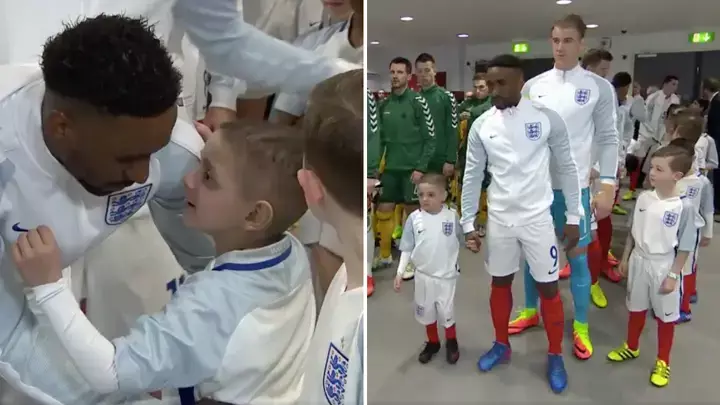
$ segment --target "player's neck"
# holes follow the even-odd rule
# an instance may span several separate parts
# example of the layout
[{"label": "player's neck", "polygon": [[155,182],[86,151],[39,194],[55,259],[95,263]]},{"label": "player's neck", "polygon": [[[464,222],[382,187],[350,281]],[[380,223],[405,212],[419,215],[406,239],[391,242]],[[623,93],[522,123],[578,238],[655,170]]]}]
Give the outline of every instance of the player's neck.
[{"label": "player's neck", "polygon": [[403,94],[406,90],[408,88],[407,85],[404,86],[392,89],[392,91],[395,95],[399,96]]},{"label": "player's neck", "polygon": [[214,242],[216,253],[216,257],[232,251],[255,249],[265,247],[277,242],[282,239],[282,235],[276,235],[269,237],[264,235],[260,237],[248,237],[248,235],[236,230],[228,230],[223,232],[218,232],[210,235]]},{"label": "player's neck", "polygon": [[364,266],[365,262],[364,245],[366,238],[366,234],[362,217],[355,217],[345,214],[332,224],[338,235],[341,247],[341,255],[346,267],[347,275],[347,290],[361,288],[364,284]]},{"label": "player's neck", "polygon": [[677,193],[675,191],[675,183],[673,183],[672,186],[666,187],[668,188],[662,187],[656,187],[655,190],[659,198],[663,200],[672,198],[677,196]]},{"label": "player's neck", "polygon": [[422,209],[422,211],[426,212],[429,214],[434,215],[438,214],[443,211],[443,207],[441,204],[441,206],[437,208],[427,209]]},{"label": "player's neck", "polygon": [[433,82],[427,85],[422,86],[423,91],[424,90],[427,90],[435,86],[436,84],[437,83]]}]

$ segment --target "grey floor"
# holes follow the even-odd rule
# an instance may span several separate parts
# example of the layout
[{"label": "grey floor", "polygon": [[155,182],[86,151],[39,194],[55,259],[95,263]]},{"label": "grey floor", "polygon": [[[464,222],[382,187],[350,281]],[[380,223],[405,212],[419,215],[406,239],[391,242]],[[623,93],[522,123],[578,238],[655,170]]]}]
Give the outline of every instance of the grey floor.
[{"label": "grey floor", "polygon": [[[700,253],[698,287],[701,301],[693,307],[694,321],[677,327],[671,361],[671,384],[661,390],[649,385],[649,377],[656,355],[656,330],[654,321],[649,319],[641,340],[641,357],[625,364],[609,364],[604,356],[625,340],[627,313],[624,303],[624,286],[600,281],[610,302],[606,309],[592,308],[590,313],[591,335],[594,346],[594,356],[583,363],[572,356],[571,341],[567,338],[564,347],[566,367],[569,374],[569,389],[559,396],[549,392],[544,375],[547,345],[544,330],[538,327],[522,335],[511,338],[513,356],[510,364],[500,366],[489,373],[480,373],[476,367],[477,358],[492,345],[494,334],[489,312],[489,277],[484,268],[481,256],[463,250],[460,257],[461,273],[456,294],[456,312],[458,340],[461,348],[461,358],[455,366],[445,363],[444,350],[430,364],[422,365],[416,360],[425,338],[424,328],[415,321],[412,304],[413,282],[405,283],[400,294],[392,290],[394,267],[375,272],[376,292],[368,301],[368,402],[372,404],[399,403],[418,404],[551,402],[621,404],[648,403],[719,403],[717,383],[717,366],[720,359],[720,323],[715,312],[720,306],[720,297],[714,296],[720,288],[718,239]],[[562,281],[562,296],[565,303],[567,337],[571,330],[572,302],[567,281]],[[513,290],[516,309],[524,303],[521,275],[517,277]],[[620,255],[627,229],[619,229],[614,236],[615,251]],[[623,225],[625,217],[614,217],[615,228]]]}]

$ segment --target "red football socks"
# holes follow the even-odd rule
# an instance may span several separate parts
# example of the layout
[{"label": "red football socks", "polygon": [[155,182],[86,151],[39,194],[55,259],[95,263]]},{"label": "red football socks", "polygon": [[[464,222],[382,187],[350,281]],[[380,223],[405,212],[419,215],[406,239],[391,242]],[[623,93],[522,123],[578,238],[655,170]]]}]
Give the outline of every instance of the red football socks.
[{"label": "red football socks", "polygon": [[547,336],[548,342],[548,354],[562,354],[562,343],[564,328],[564,314],[562,301],[558,292],[554,298],[548,299],[541,296],[541,313]]},{"label": "red football socks", "polygon": [[[587,254],[588,266],[590,271],[591,277],[591,283],[594,284],[598,282],[599,275],[602,273],[603,268],[603,257],[601,251],[601,247],[598,239],[593,239],[588,248]],[[607,261],[606,257],[604,261]]]},{"label": "red football socks", "polygon": [[439,339],[437,323],[433,323],[429,325],[426,325],[426,330],[427,338],[429,343],[439,343]]},{"label": "red football socks", "polygon": [[456,326],[454,323],[453,325],[445,328],[445,336],[446,340],[455,339],[456,339]]},{"label": "red football socks", "polygon": [[612,235],[613,229],[611,217],[607,217],[602,219],[597,222],[598,227],[597,231],[598,239],[600,246],[602,258],[604,259],[603,270],[608,266],[607,262],[607,258],[609,254],[612,239]]},{"label": "red football socks", "polygon": [[669,366],[670,362],[670,354],[674,338],[674,334],[675,322],[663,322],[658,319],[657,321],[658,329],[658,353],[657,355],[658,359],[665,361]]},{"label": "red football socks", "polygon": [[627,343],[628,347],[632,350],[637,350],[639,347],[639,339],[642,332],[644,328],[647,314],[646,309],[645,311],[629,312],[628,327]]},{"label": "red football socks", "polygon": [[690,300],[695,291],[695,286],[696,274],[694,273],[682,277],[682,291],[680,309],[682,312],[689,313],[691,312]]},{"label": "red football socks", "polygon": [[509,346],[509,335],[508,326],[510,319],[513,303],[511,286],[499,286],[491,284],[490,305],[491,315],[496,337],[495,341]]}]

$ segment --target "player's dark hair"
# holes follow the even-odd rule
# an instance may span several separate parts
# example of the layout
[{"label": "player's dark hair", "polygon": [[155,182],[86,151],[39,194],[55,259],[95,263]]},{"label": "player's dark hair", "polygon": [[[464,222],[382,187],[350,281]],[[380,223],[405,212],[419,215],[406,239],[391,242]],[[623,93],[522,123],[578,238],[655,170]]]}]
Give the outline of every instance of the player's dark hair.
[{"label": "player's dark hair", "polygon": [[585,37],[587,29],[587,27],[582,17],[576,14],[569,14],[555,21],[552,25],[551,30],[557,27],[562,28],[571,28],[576,30],[580,35],[581,39]]},{"label": "player's dark hair", "polygon": [[318,84],[311,92],[303,124],[306,167],[314,172],[327,191],[342,208],[354,215],[363,216],[367,207],[365,200],[359,191],[363,189],[359,182],[366,176],[364,168],[364,126],[365,90],[364,79],[365,75],[362,69],[357,69],[334,76]]},{"label": "player's dark hair", "polygon": [[155,35],[153,29],[145,19],[114,15],[101,14],[97,16],[66,24],[62,32],[50,38],[45,44],[41,59],[41,65],[46,88],[60,97],[85,104],[101,112],[115,116],[126,116],[146,118],[158,116],[177,104],[181,86],[181,75],[174,67],[170,56],[163,44]]},{"label": "player's dark hair", "polygon": [[670,104],[667,109],[666,112],[666,117],[671,119],[675,117],[678,113],[685,109],[684,108],[681,104]]},{"label": "player's dark hair", "polygon": [[419,183],[431,184],[444,190],[447,188],[447,179],[444,175],[435,173],[425,173],[422,177]]},{"label": "player's dark hair", "polygon": [[603,49],[598,49],[597,48],[588,50],[582,58],[581,64],[583,68],[593,67],[604,61],[612,62],[613,58],[612,54],[608,51]]},{"label": "player's dark hair", "polygon": [[703,79],[702,83],[702,87],[707,90],[713,93],[720,91],[720,80],[717,79],[713,77],[708,77]]},{"label": "player's dark hair", "polygon": [[425,63],[430,62],[434,64],[435,60],[433,56],[427,53],[422,53],[416,58],[415,62],[416,66],[419,63]]},{"label": "player's dark hair", "polygon": [[412,66],[410,62],[407,58],[401,57],[396,57],[391,60],[391,61],[389,65],[390,66],[394,64],[400,64],[405,65],[407,74],[411,74],[412,72]]},{"label": "player's dark hair", "polygon": [[706,114],[709,107],[709,100],[703,99],[698,99],[694,101],[698,104],[698,105],[701,110],[701,114],[704,115]]},{"label": "player's dark hair", "polygon": [[679,172],[685,174],[689,172],[692,169],[693,157],[684,146],[673,145],[667,145],[657,150],[652,156],[652,158],[670,158],[669,163],[670,169],[674,172]]},{"label": "player's dark hair", "polygon": [[509,54],[503,54],[495,57],[488,62],[488,68],[497,68],[495,67],[508,68],[522,70],[523,66],[521,59],[513,55]]},{"label": "player's dark hair", "polygon": [[679,79],[677,76],[673,75],[667,75],[663,80],[662,84],[664,85],[669,83],[673,81],[679,81]]},{"label": "player's dark hair", "polygon": [[686,152],[690,154],[692,156],[694,156],[694,152],[695,142],[694,144],[691,140],[684,138],[675,138],[667,145],[680,147],[686,150]]},{"label": "player's dark hair", "polygon": [[613,76],[612,83],[615,88],[620,88],[630,86],[631,82],[632,84],[632,79],[631,75],[627,72],[619,72]]},{"label": "player's dark hair", "polygon": [[485,79],[486,73],[481,73],[477,72],[479,73],[475,73],[472,80],[475,81],[484,81]]}]

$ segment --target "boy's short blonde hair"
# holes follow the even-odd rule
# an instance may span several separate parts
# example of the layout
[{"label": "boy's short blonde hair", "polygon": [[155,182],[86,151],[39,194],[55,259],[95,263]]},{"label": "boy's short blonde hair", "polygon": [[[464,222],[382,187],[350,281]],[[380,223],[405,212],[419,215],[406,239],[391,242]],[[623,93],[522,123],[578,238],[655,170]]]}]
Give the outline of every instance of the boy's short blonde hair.
[{"label": "boy's short blonde hair", "polygon": [[698,113],[699,111],[695,109],[686,109],[677,114],[674,120],[675,126],[675,130],[680,138],[686,139],[694,144],[696,144],[702,134],[704,125],[704,118]]},{"label": "boy's short blonde hair", "polygon": [[220,134],[233,152],[240,190],[245,200],[266,201],[273,207],[273,220],[268,234],[279,234],[290,228],[307,210],[304,193],[297,180],[297,173],[303,166],[302,135],[297,128],[262,121],[240,120],[221,126]]},{"label": "boy's short blonde hair", "polygon": [[341,207],[354,215],[362,216],[366,210],[364,156],[364,99],[366,91],[364,85],[364,70],[358,69],[337,75],[322,82],[315,87],[310,96],[303,126],[304,136],[304,150],[307,169],[312,170],[322,183],[329,194]]},{"label": "boy's short blonde hair", "polygon": [[432,185],[444,190],[447,188],[447,179],[444,175],[435,173],[428,173],[423,175],[420,181],[420,184],[424,184],[423,183]]}]

